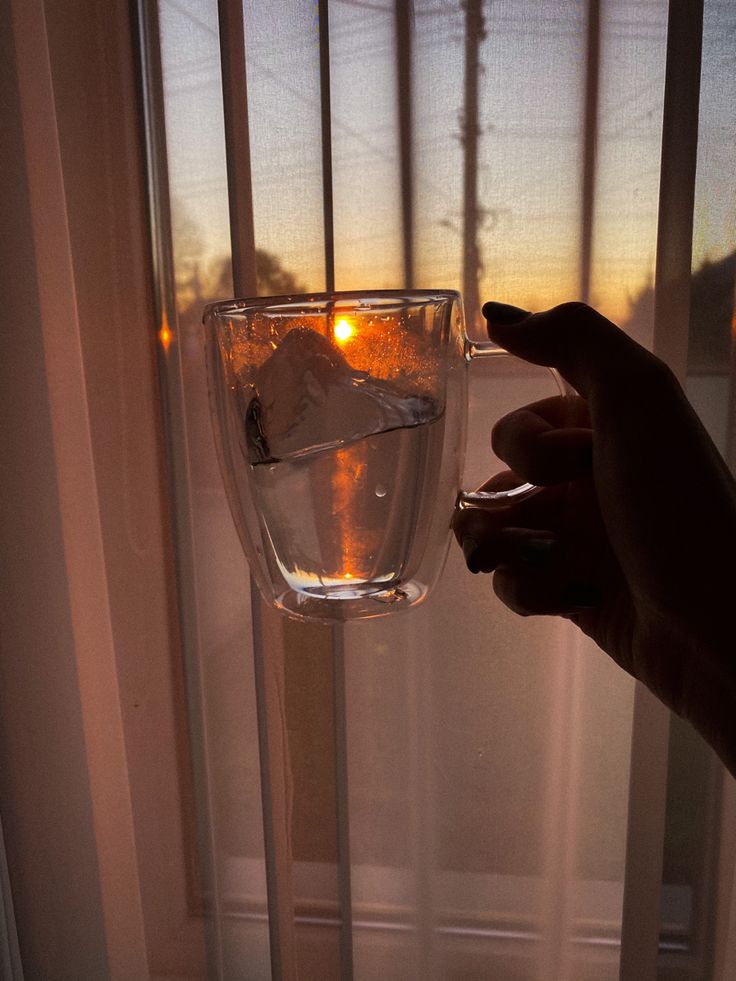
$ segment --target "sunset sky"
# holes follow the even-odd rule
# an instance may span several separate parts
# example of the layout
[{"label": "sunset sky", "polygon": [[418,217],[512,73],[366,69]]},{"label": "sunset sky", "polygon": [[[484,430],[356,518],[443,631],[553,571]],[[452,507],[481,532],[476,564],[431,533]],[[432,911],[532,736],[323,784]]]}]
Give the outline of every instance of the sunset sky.
[{"label": "sunset sky", "polygon": [[[583,93],[585,70],[585,5],[575,0],[542,4],[535,0],[495,0],[486,3],[486,37],[481,48],[481,128],[479,195],[488,215],[478,235],[483,259],[480,294],[538,308],[579,296]],[[667,4],[664,0],[604,0],[592,298],[610,317],[625,319],[629,298],[651,279],[654,268]],[[402,287],[402,267],[394,16],[388,0],[338,0],[330,5],[336,276],[338,288]],[[324,286],[318,40],[314,2],[245,2],[249,110],[257,245],[274,253],[311,290]],[[417,287],[461,287],[462,152],[459,118],[463,100],[464,16],[456,0],[416,0],[414,7],[414,142]],[[162,0],[161,7],[172,194],[178,205],[197,226],[206,257],[227,254],[229,237],[215,0]],[[706,3],[705,64],[701,109],[702,130],[694,258],[716,258],[735,247],[734,161],[736,153],[735,11],[722,0]]]}]

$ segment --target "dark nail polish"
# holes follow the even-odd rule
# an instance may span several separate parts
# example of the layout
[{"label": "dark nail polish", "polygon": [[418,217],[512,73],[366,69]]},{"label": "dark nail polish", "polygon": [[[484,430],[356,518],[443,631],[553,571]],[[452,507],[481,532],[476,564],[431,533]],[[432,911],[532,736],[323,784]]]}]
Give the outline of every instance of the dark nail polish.
[{"label": "dark nail polish", "polygon": [[484,317],[489,321],[500,324],[513,324],[518,323],[530,316],[530,312],[512,305],[493,301],[489,301],[483,306],[482,311]]},{"label": "dark nail polish", "polygon": [[537,539],[526,539],[519,547],[519,555],[522,561],[527,565],[538,566],[547,562],[553,555],[557,549],[559,544],[556,539],[548,538],[539,538]]},{"label": "dark nail polish", "polygon": [[478,541],[471,537],[465,537],[462,541],[461,546],[467,567],[471,573],[476,574],[480,572],[480,566],[478,554]]},{"label": "dark nail polish", "polygon": [[587,583],[570,583],[563,591],[561,599],[565,606],[581,609],[589,609],[597,607],[601,605],[603,597],[598,587]]}]

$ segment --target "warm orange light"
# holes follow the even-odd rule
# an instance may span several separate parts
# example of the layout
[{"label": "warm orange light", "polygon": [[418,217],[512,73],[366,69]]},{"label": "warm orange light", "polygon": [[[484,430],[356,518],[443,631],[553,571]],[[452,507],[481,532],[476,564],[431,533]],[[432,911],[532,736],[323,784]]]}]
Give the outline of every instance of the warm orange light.
[{"label": "warm orange light", "polygon": [[173,335],[168,325],[166,313],[164,310],[162,320],[162,325],[158,336],[165,353],[167,353],[170,345],[173,339]]},{"label": "warm orange light", "polygon": [[334,327],[334,335],[338,342],[346,342],[354,333],[354,327],[347,319],[342,319],[337,321]]}]

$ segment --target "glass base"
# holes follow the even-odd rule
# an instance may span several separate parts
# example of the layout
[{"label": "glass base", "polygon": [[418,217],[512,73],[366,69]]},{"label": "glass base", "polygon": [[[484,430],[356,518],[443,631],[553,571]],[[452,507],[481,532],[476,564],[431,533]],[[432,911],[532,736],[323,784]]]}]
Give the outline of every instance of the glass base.
[{"label": "glass base", "polygon": [[427,587],[413,581],[379,589],[366,585],[362,588],[351,585],[326,587],[321,591],[316,590],[304,591],[288,590],[276,598],[276,606],[294,618],[307,621],[333,623],[356,619],[365,619],[378,617],[410,608],[421,602],[427,592]]}]

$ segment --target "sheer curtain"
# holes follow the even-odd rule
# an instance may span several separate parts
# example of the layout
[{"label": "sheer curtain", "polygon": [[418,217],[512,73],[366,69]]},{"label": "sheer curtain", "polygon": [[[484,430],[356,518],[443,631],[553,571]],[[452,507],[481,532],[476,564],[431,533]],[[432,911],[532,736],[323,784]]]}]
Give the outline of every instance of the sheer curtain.
[{"label": "sheer curtain", "polygon": [[[729,977],[734,968],[730,896],[734,799],[730,780],[684,724],[669,725],[666,714],[567,623],[516,619],[496,601],[484,577],[470,577],[453,550],[435,597],[409,617],[352,624],[341,632],[278,620],[249,595],[247,574],[217,472],[209,428],[199,318],[204,301],[230,294],[413,286],[463,289],[472,330],[482,330],[478,303],[493,297],[535,310],[572,298],[584,298],[672,362],[723,452],[733,462],[735,449],[731,343],[736,235],[733,179],[736,23],[728,2],[705,2],[702,59],[697,5],[651,0],[414,0],[297,0],[287,3],[164,0],[141,6],[152,190],[165,385],[168,393],[183,630],[210,926],[211,976],[229,978],[488,979],[531,981]],[[512,407],[549,393],[544,375],[518,363],[484,375],[473,388],[466,483],[477,483],[498,465],[488,447],[491,422]]]},{"label": "sheer curtain", "polygon": [[[724,455],[734,465],[734,14],[730,2],[704,2],[688,2],[510,3],[261,2],[141,1],[135,39],[127,0],[12,0],[0,14],[3,205],[0,242],[4,306],[1,549],[7,559],[0,608],[0,807],[9,874],[1,876],[6,972],[40,978],[513,978],[729,979],[736,975],[735,792],[707,747],[561,623],[514,620],[452,553],[435,598],[406,619],[351,625],[343,634],[282,621],[253,601],[212,452],[198,321],[203,301],[219,295],[354,286],[459,286],[470,309],[489,296],[538,308],[576,295],[589,299],[672,362]],[[466,483],[481,480],[496,464],[487,449],[490,422],[507,408],[549,391],[544,377],[511,365],[475,385]],[[158,311],[152,316],[149,259],[153,259]]]}]

